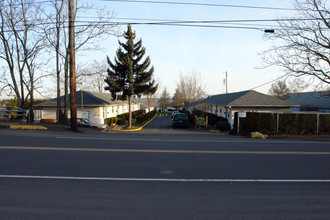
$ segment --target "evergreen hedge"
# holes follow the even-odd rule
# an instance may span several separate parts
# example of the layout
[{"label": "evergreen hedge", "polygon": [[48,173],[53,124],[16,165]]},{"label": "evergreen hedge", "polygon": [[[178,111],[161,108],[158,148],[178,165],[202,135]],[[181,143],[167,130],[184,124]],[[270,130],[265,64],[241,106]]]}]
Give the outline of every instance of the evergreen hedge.
[{"label": "evergreen hedge", "polygon": [[[239,124],[240,126],[239,131],[241,135],[247,135],[252,132],[257,131],[266,134],[284,134],[297,135],[322,134],[330,134],[330,114],[319,114],[319,116],[314,113],[308,114],[286,113],[266,113],[246,112],[246,118],[239,118]],[[237,134],[237,120],[238,116],[237,111],[235,114],[234,127],[231,134]],[[317,125],[317,117],[319,117],[319,122]]]},{"label": "evergreen hedge", "polygon": [[152,110],[154,111],[151,111],[145,114],[141,115],[136,118],[137,123],[140,124],[144,122],[149,120],[155,116],[156,112],[156,110]]},{"label": "evergreen hedge", "polygon": [[[132,117],[134,120],[135,118],[138,123],[142,123],[142,122],[147,120],[151,118],[156,114],[156,110],[154,110],[146,114],[144,114],[144,110],[138,110],[133,112],[132,113]],[[128,119],[129,115],[129,113],[125,113],[123,114],[117,115],[116,117],[106,118],[104,122],[106,124],[110,126],[114,123],[118,124],[116,125],[121,125],[125,123]]]},{"label": "evergreen hedge", "polygon": [[319,134],[330,134],[330,115],[321,114],[320,116],[319,114]]}]

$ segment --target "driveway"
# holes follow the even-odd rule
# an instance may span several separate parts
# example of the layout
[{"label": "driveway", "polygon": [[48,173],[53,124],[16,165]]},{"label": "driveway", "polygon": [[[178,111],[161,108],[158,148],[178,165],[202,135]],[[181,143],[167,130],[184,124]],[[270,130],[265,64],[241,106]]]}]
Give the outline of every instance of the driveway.
[{"label": "driveway", "polygon": [[[187,128],[172,128],[171,123],[171,118],[168,116],[159,116],[156,118],[140,131],[142,133],[155,133],[155,132],[163,134],[192,134],[196,133],[200,134],[205,133],[209,134],[210,133],[209,130],[198,130]],[[228,134],[228,132],[226,132],[222,134]]]}]

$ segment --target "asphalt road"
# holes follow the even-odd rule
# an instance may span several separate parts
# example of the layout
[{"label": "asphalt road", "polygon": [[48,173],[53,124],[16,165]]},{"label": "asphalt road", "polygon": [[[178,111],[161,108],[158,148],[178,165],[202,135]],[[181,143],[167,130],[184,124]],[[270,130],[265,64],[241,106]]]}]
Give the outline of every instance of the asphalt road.
[{"label": "asphalt road", "polygon": [[170,129],[169,118],[158,118],[139,133],[116,133],[92,134],[65,132],[33,131],[12,131],[0,128],[0,219],[330,219],[330,142],[274,140],[255,140],[228,136],[216,133],[198,132],[187,129]]}]

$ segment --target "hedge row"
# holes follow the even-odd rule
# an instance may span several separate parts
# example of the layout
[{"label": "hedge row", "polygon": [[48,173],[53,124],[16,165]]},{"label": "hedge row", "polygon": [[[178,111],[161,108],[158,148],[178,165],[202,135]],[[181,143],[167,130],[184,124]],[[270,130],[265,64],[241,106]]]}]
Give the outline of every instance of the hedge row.
[{"label": "hedge row", "polygon": [[154,111],[151,111],[145,114],[141,115],[137,117],[136,118],[137,123],[140,124],[144,122],[149,120],[155,116],[156,112],[156,110],[152,110]]},{"label": "hedge row", "polygon": [[[129,117],[129,113],[125,113],[123,114],[117,115],[116,117],[106,118],[104,123],[111,126],[112,124],[116,124],[120,125],[125,124]],[[132,112],[132,119],[136,119],[138,122],[144,118],[145,118],[149,117],[144,115],[146,115],[150,114],[149,113],[154,115],[156,111],[152,111],[146,114],[144,114],[144,110],[139,110]],[[154,113],[151,113],[152,112]]]},{"label": "hedge row", "polygon": [[56,123],[56,119],[42,119],[41,118],[40,123],[49,124],[55,124]]},{"label": "hedge row", "polygon": [[[240,134],[245,135],[251,132],[258,131],[265,134],[292,134],[296,135],[321,134],[330,134],[330,115],[324,114],[316,115],[318,114],[307,114],[285,113],[263,113],[247,112],[246,118],[240,118],[239,121],[240,129],[239,127]],[[237,113],[235,113],[234,129],[232,133],[237,134]]]}]

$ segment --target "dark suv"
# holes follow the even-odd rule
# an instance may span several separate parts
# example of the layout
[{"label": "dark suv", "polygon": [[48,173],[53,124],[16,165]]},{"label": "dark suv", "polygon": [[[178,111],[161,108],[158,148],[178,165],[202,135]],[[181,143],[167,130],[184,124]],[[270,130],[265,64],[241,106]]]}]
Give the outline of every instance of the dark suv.
[{"label": "dark suv", "polygon": [[188,127],[189,123],[188,122],[188,116],[186,114],[182,113],[179,113],[175,114],[172,118],[172,127]]}]

